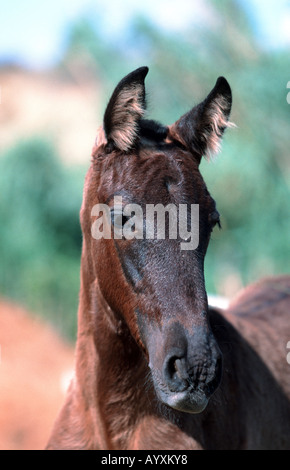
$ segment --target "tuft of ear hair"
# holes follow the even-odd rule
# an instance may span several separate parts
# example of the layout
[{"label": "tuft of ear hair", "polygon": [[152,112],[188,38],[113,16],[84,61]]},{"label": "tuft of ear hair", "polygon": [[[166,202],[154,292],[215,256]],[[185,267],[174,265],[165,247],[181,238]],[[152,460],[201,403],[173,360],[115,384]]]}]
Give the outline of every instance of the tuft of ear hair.
[{"label": "tuft of ear hair", "polygon": [[107,106],[104,117],[104,129],[108,144],[109,149],[115,148],[127,153],[136,143],[138,139],[140,121],[144,114],[146,109],[145,90],[144,80],[149,70],[148,67],[141,67],[132,72],[122,79],[115,89]]},{"label": "tuft of ear hair", "polygon": [[232,104],[232,96],[231,89],[227,81],[224,77],[219,77],[214,88],[203,102],[196,106],[190,111],[181,117],[176,123],[171,126],[171,134],[194,153],[199,162],[203,156],[208,158],[220,151],[221,142],[224,132],[227,127],[236,127],[233,123],[229,122],[229,118]]}]

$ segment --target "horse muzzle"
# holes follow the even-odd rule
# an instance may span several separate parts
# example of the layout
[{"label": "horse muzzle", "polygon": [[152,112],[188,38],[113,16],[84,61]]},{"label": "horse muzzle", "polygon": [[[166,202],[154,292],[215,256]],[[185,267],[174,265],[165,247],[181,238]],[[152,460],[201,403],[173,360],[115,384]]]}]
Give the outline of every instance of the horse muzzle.
[{"label": "horse muzzle", "polygon": [[208,404],[209,399],[203,391],[198,390],[194,391],[187,390],[183,392],[172,392],[169,394],[162,391],[158,391],[157,394],[162,403],[166,405],[175,410],[187,413],[196,414],[200,413],[205,410]]},{"label": "horse muzzle", "polygon": [[[166,341],[165,346],[172,344],[172,347],[162,349],[166,351],[165,358],[161,352],[156,357],[157,359],[150,364],[155,391],[161,402],[170,407],[183,412],[192,413],[201,413],[206,407],[210,398],[219,386],[222,375],[222,358],[220,350],[216,341],[211,332],[199,330],[192,335],[184,334],[179,337],[176,333],[172,339]],[[160,358],[164,357],[161,364]]]}]

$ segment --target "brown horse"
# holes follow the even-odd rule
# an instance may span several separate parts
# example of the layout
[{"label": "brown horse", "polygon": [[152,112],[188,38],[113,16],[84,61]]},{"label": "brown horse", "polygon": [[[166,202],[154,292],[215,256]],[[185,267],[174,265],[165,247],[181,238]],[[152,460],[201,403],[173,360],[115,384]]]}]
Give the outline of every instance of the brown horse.
[{"label": "brown horse", "polygon": [[[213,227],[219,223],[219,214],[199,171],[200,158],[218,151],[223,132],[228,126],[232,100],[231,90],[225,78],[220,78],[207,98],[169,127],[145,119],[145,92],[144,81],[148,68],[142,67],[125,77],[116,88],[106,109],[103,129],[94,148],[92,163],[86,178],[81,216],[83,243],[75,377],[72,381],[65,403],[56,422],[47,449],[290,449],[290,368],[287,362],[287,343],[290,339],[289,319],[290,281],[288,277],[265,281],[246,290],[226,312],[209,309],[204,280],[204,259]],[[147,206],[158,205],[163,207],[185,205],[187,209],[186,229],[198,224],[199,241],[195,249],[181,248],[181,242],[189,243],[188,238],[180,236],[168,237],[144,236],[145,218],[141,223],[135,218],[138,206],[143,214]],[[131,236],[113,236],[117,230],[124,230],[126,224],[131,227]],[[135,212],[131,220],[124,205],[134,204]],[[198,219],[190,216],[190,207],[199,205]],[[111,232],[105,231],[107,206]],[[102,236],[96,237],[92,228],[95,222]],[[167,230],[171,221],[164,217]]]}]

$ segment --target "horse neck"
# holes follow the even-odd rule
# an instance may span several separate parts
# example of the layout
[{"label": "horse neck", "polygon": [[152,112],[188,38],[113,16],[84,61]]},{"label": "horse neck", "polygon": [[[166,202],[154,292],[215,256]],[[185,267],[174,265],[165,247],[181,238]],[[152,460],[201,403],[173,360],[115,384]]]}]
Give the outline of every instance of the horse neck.
[{"label": "horse neck", "polygon": [[[99,425],[101,421],[106,432],[105,440],[110,442],[120,440],[113,445],[119,446],[122,439],[129,438],[130,426],[138,420],[138,413],[146,408],[148,399],[144,390],[147,374],[147,366],[142,353],[125,325],[116,315],[104,298],[99,287],[98,280],[94,278],[93,270],[83,248],[80,297],[78,316],[78,332],[76,358],[76,377],[79,395],[84,403],[84,409],[94,410],[95,415],[92,419]],[[124,414],[120,420],[121,409],[128,410],[128,415]]]}]

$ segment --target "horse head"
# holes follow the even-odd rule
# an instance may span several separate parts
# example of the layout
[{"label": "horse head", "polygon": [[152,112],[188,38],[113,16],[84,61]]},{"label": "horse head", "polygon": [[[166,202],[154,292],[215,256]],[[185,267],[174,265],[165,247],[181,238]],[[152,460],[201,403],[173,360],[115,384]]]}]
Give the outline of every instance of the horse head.
[{"label": "horse head", "polygon": [[148,67],[142,67],[126,76],[118,85],[112,95],[105,112],[103,126],[100,130],[93,152],[93,162],[86,179],[81,219],[85,248],[89,257],[87,269],[97,285],[112,317],[126,328],[146,359],[157,397],[163,404],[183,412],[198,413],[203,411],[221,379],[222,357],[209,323],[207,297],[204,278],[204,261],[212,230],[220,221],[215,202],[208,191],[199,169],[201,159],[217,152],[225,129],[230,125],[229,121],[232,99],[230,86],[222,76],[205,100],[193,108],[172,125],[166,126],[146,118],[146,97],[144,81],[148,71]]}]

